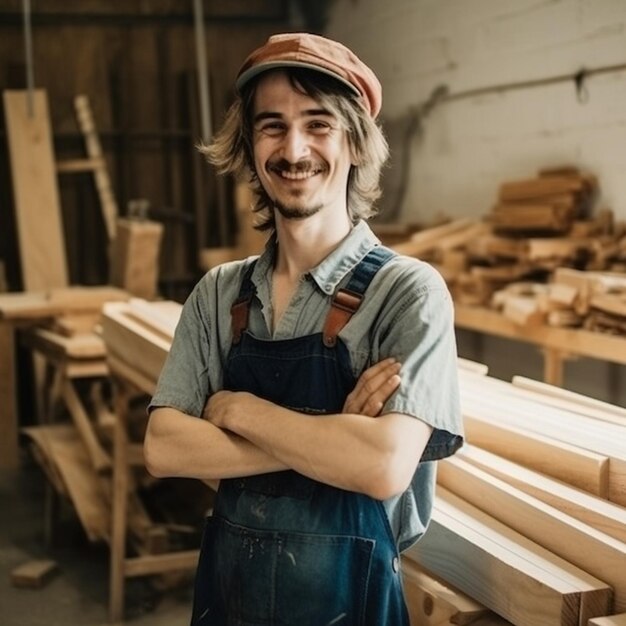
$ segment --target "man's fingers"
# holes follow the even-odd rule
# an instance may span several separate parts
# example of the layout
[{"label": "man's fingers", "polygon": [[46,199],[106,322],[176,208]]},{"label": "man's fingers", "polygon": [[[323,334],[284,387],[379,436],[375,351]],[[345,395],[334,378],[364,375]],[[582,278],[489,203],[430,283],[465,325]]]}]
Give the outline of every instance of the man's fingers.
[{"label": "man's fingers", "polygon": [[399,386],[401,382],[401,378],[396,373],[388,379],[372,394],[368,397],[360,412],[365,415],[372,417],[378,416],[384,405],[387,400]]},{"label": "man's fingers", "polygon": [[381,385],[393,375],[398,373],[400,369],[400,364],[393,358],[388,358],[370,367],[362,373],[358,380],[354,390],[357,394],[364,392],[368,395],[375,392]]},{"label": "man's fingers", "polygon": [[368,368],[360,377],[353,391],[348,396],[344,405],[344,412],[357,413],[374,417],[379,414],[385,402],[397,388],[400,383],[399,373],[401,366],[394,358],[388,358]]}]

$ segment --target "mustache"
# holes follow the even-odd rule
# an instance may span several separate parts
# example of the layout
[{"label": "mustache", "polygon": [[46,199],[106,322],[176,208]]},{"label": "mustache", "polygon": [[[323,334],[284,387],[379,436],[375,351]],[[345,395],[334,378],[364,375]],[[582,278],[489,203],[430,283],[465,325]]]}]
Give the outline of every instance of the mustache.
[{"label": "mustache", "polygon": [[304,173],[311,172],[321,172],[326,168],[323,164],[310,160],[304,160],[292,163],[282,158],[268,164],[268,168],[276,172]]}]

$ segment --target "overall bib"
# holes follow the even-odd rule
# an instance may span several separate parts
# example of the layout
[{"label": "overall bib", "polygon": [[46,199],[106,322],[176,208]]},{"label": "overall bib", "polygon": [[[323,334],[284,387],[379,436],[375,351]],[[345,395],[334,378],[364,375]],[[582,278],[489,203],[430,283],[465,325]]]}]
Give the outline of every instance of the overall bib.
[{"label": "overall bib", "polygon": [[[220,481],[213,514],[206,522],[196,579],[192,625],[220,626],[408,626],[409,622],[402,591],[398,551],[382,502],[361,494],[329,486],[290,470]],[[233,310],[233,343],[225,369],[224,388],[233,391],[247,391],[285,407],[313,415],[341,412],[346,397],[356,382],[351,370],[348,349],[336,335],[356,309],[375,272],[394,254],[382,247],[374,248],[357,266],[346,288],[336,293],[322,333],[286,340],[273,341],[257,339],[246,330],[248,308],[255,291],[248,270]]]}]

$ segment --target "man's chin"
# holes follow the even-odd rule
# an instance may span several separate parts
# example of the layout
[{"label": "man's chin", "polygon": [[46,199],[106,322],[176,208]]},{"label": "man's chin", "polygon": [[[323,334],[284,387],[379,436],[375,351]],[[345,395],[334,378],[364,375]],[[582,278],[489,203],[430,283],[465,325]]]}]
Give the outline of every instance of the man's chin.
[{"label": "man's chin", "polygon": [[275,208],[284,219],[304,219],[318,213],[323,207],[323,205],[310,206],[284,205],[280,203],[275,203]]}]

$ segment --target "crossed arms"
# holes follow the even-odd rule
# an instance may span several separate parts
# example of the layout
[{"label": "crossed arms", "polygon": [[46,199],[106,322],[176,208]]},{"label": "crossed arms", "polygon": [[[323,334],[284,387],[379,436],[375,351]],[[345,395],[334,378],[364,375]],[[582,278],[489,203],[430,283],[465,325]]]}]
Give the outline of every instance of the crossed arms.
[{"label": "crossed arms", "polygon": [[156,477],[192,477],[202,479],[220,479],[291,469],[324,483],[384,500],[404,491],[408,486],[431,433],[431,427],[420,420],[398,413],[379,415],[384,403],[400,384],[400,365],[392,359],[386,359],[366,370],[345,402],[342,413],[319,416],[311,416],[278,406],[249,393],[221,391],[211,396],[203,412],[202,419],[186,415],[175,409],[166,407],[157,408],[151,413],[144,443],[144,454],[148,471]]}]

